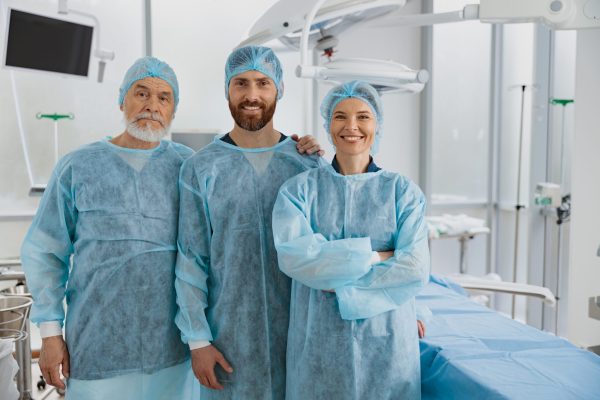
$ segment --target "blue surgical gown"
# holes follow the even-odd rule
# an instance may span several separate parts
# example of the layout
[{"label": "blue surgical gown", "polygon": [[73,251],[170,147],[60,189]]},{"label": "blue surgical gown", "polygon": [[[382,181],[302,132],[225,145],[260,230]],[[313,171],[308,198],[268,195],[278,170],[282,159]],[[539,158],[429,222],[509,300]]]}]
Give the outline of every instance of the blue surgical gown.
[{"label": "blue surgical gown", "polygon": [[[286,399],[420,399],[420,367],[414,296],[428,280],[429,262],[424,196],[416,185],[401,175],[384,171],[344,176],[338,173],[330,165],[301,174],[289,180],[281,187],[273,212],[274,238],[282,271],[293,278],[287,356],[287,380]],[[386,261],[372,263],[372,251],[391,251],[395,254]]]},{"label": "blue surgical gown", "polygon": [[[167,141],[161,141],[157,147],[147,150],[127,149],[102,140],[76,150],[62,158],[54,170],[31,226],[22,245],[22,261],[28,284],[34,299],[31,316],[33,322],[57,321],[62,324],[64,318],[63,299],[66,295],[67,309],[65,327],[67,344],[70,354],[70,378],[81,381],[99,380],[129,374],[150,374],[187,362],[190,352],[180,339],[180,334],[174,322],[176,307],[174,286],[179,195],[177,181],[181,163],[193,153],[190,148]],[[177,398],[180,392],[173,392],[172,398]]]},{"label": "blue surgical gown", "polygon": [[217,137],[214,142],[194,155],[183,164],[180,177],[180,218],[178,244],[179,248],[176,270],[176,287],[179,310],[176,321],[185,342],[208,340],[224,355],[235,371],[229,375],[219,365],[215,366],[217,377],[224,387],[222,391],[212,390],[202,386],[201,399],[283,399],[285,391],[285,356],[289,311],[290,279],[279,271],[272,235],[271,220],[272,210],[279,188],[284,181],[297,174],[323,163],[319,157],[298,155],[294,142],[289,138],[269,148],[251,149],[241,148],[223,141]]},{"label": "blue surgical gown", "polygon": [[151,374],[135,373],[130,373],[109,378],[94,380],[78,380],[71,378],[67,380],[66,400],[198,400],[200,395],[200,385],[191,370],[191,362],[189,360],[174,366],[165,368]]}]

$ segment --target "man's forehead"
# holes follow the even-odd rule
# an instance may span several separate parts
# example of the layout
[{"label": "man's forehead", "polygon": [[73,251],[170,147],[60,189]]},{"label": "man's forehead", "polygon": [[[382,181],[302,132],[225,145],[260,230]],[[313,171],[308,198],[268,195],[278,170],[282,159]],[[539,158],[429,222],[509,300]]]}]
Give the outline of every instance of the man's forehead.
[{"label": "man's forehead", "polygon": [[167,92],[171,94],[174,92],[171,87],[167,82],[162,79],[154,77],[147,77],[142,79],[135,82],[131,87],[131,89],[146,88],[144,89],[154,90],[162,93]]},{"label": "man's forehead", "polygon": [[232,80],[262,80],[267,79],[273,81],[270,77],[266,75],[261,72],[254,70],[249,70],[237,75],[232,78]]}]

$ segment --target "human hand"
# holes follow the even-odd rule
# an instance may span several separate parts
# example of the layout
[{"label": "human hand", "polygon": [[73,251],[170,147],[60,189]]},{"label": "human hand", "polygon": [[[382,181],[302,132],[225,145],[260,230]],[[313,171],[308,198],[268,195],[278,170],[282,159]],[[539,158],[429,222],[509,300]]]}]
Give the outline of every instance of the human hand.
[{"label": "human hand", "polygon": [[217,363],[228,373],[233,373],[233,369],[221,353],[214,346],[210,345],[208,346],[192,350],[191,353],[192,367],[194,374],[202,385],[208,388],[218,390],[223,390],[223,386],[219,382],[216,377],[214,370]]},{"label": "human hand", "polygon": [[394,251],[381,251],[383,252],[378,252],[379,256],[381,260],[381,262],[385,261],[394,255]]},{"label": "human hand", "polygon": [[423,321],[419,320],[417,320],[418,333],[419,337],[419,338],[423,338],[425,335],[425,325]]},{"label": "human hand", "polygon": [[67,378],[69,377],[70,361],[69,352],[62,336],[51,336],[42,339],[42,346],[38,363],[43,377],[48,384],[64,390],[66,386],[60,376],[60,369],[62,369],[62,375]]},{"label": "human hand", "polygon": [[300,137],[296,134],[291,135],[292,140],[297,142],[296,146],[299,153],[304,154],[305,153],[309,155],[317,153],[320,156],[322,156],[326,153],[321,149],[320,145],[314,136],[308,135]]}]

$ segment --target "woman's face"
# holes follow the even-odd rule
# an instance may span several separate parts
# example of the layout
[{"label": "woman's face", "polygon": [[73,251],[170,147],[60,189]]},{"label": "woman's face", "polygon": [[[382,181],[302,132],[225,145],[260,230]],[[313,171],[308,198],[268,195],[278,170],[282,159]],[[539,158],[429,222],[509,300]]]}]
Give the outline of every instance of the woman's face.
[{"label": "woman's face", "polygon": [[338,103],[333,112],[330,127],[330,132],[333,142],[336,147],[336,153],[341,154],[350,155],[369,154],[370,148],[374,141],[377,124],[376,118],[368,104],[357,98],[349,98]]}]

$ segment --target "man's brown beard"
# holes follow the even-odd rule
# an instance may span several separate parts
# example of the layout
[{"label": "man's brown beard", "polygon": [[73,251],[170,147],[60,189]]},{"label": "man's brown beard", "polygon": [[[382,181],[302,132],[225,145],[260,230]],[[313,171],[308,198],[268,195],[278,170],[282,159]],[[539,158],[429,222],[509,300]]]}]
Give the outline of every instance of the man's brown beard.
[{"label": "man's brown beard", "polygon": [[[241,103],[236,107],[229,100],[229,108],[232,116],[236,124],[243,129],[254,132],[260,130],[272,120],[276,107],[276,100],[267,109],[265,103],[257,102],[250,102],[246,101]],[[248,118],[243,115],[243,110],[241,109],[245,106],[252,106],[250,107],[258,106],[262,111],[261,116]]]}]

